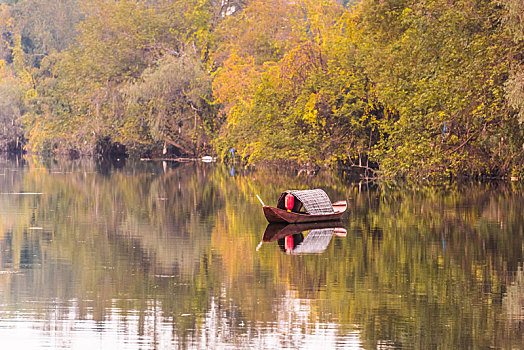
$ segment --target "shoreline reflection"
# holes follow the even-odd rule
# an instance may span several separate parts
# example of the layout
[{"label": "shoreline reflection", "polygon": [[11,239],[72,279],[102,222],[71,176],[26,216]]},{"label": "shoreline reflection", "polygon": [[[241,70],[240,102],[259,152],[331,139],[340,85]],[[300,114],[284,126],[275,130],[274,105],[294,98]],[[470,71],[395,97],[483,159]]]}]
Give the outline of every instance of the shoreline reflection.
[{"label": "shoreline reflection", "polygon": [[[135,348],[276,348],[280,349],[325,348],[452,348],[524,348],[524,197],[521,184],[473,184],[440,188],[399,188],[383,186],[360,188],[326,172],[307,178],[270,168],[236,169],[235,177],[229,176],[229,167],[217,164],[126,161],[124,168],[112,167],[105,173],[94,163],[82,159],[66,162],[9,161],[0,159],[0,193],[44,193],[40,195],[0,195],[0,337],[5,348]],[[324,188],[331,198],[345,198],[352,209],[333,230],[325,223],[308,226],[267,225],[255,193],[272,199],[286,188]],[[315,245],[320,253],[304,252],[315,231],[330,230],[325,240],[329,246]],[[289,254],[280,252],[279,239],[288,250]],[[270,247],[255,251],[258,242]],[[332,237],[349,233],[345,239]]]}]

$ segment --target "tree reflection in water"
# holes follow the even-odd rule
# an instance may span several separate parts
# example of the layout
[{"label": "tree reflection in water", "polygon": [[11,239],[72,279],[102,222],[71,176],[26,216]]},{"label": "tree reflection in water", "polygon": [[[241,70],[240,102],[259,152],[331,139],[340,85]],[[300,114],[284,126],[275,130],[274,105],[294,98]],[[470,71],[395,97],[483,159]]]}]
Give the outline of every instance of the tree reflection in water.
[{"label": "tree reflection in water", "polygon": [[[524,203],[519,184],[479,184],[402,188],[383,185],[364,189],[325,172],[310,178],[277,169],[238,170],[232,178],[227,167],[213,164],[136,163],[129,161],[117,168],[106,165],[101,173],[96,163],[84,160],[43,163],[30,159],[24,162],[3,161],[0,165],[0,297],[0,333],[14,345],[27,343],[33,347],[117,346],[121,348],[151,347],[222,347],[295,348],[320,343],[328,347],[426,347],[461,348],[465,346],[523,348],[523,267]],[[322,254],[282,255],[274,243],[256,249],[267,225],[255,193],[266,199],[275,198],[286,188],[317,188],[324,188],[331,198],[347,198],[350,208],[341,225],[348,233],[321,246]],[[297,249],[298,232],[275,239],[292,238],[287,247]],[[303,232],[304,243],[314,229]]]}]

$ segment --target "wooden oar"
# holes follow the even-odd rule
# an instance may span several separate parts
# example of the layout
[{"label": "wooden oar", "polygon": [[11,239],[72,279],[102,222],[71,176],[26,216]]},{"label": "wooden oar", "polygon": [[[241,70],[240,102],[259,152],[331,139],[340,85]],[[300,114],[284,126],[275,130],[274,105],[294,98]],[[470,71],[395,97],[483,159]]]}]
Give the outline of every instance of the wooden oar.
[{"label": "wooden oar", "polygon": [[[262,206],[266,206],[265,205],[263,201],[257,193],[256,196],[262,205]],[[260,251],[259,250],[261,247],[263,243],[263,241],[259,241],[261,242],[257,245],[256,250],[256,251]]]},{"label": "wooden oar", "polygon": [[256,196],[261,203],[263,207],[264,206],[266,205],[264,203],[258,194],[256,194]]}]

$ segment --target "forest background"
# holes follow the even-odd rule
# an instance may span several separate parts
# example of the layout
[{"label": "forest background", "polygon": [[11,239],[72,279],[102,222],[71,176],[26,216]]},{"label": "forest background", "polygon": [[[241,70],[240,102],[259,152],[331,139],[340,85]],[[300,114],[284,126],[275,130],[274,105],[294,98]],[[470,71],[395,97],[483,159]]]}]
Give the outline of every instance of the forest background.
[{"label": "forest background", "polygon": [[123,154],[153,157],[215,154],[223,158],[234,148],[245,165],[264,161],[287,162],[314,167],[346,167],[366,169],[387,177],[524,176],[524,3],[520,0],[375,0],[348,1],[308,0],[120,0],[0,0],[0,149],[7,151],[27,151],[48,154],[95,154],[105,156]]}]

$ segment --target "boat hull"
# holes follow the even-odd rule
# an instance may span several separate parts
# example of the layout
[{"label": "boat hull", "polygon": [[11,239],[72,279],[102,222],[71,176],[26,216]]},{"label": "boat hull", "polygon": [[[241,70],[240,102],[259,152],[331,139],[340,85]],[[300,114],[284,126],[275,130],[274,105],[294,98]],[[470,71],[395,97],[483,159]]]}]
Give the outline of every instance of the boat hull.
[{"label": "boat hull", "polygon": [[294,224],[299,223],[314,222],[318,222],[338,220],[342,217],[347,208],[347,202],[343,201],[333,203],[334,214],[324,214],[314,215],[302,213],[290,212],[286,210],[268,206],[263,206],[263,211],[266,218],[269,223],[289,223]]}]

